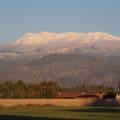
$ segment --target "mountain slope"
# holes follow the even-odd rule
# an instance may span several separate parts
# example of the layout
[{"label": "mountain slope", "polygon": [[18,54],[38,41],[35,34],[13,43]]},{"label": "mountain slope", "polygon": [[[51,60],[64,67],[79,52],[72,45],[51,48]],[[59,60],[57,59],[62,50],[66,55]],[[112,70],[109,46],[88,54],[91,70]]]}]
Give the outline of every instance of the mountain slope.
[{"label": "mountain slope", "polygon": [[120,37],[116,37],[108,34],[99,32],[91,33],[77,33],[73,32],[65,33],[52,33],[44,32],[42,33],[38,33],[36,34],[30,33],[11,43],[3,44],[5,45],[0,45],[0,81],[11,80],[15,81],[18,80],[22,80],[26,82],[39,82],[49,80],[57,81],[60,84],[66,86],[74,86],[85,83],[86,84],[102,84],[112,86],[116,84],[120,77],[119,72],[120,74]]},{"label": "mountain slope", "polygon": [[0,81],[7,80],[11,80],[15,81],[18,80],[22,80],[26,82],[32,82],[32,83],[44,81],[51,80],[55,81],[64,86],[68,86],[69,87],[78,85],[83,84],[101,84],[106,85],[113,86],[116,84],[120,77],[119,72],[120,74],[120,66],[119,64],[111,63],[105,60],[89,56],[77,54],[70,54],[66,55],[58,54],[54,54],[52,55],[48,55],[40,59],[29,62],[26,64],[17,63],[16,65],[9,63],[11,62],[7,62],[3,63],[4,62],[0,61],[0,65],[4,67],[0,67]]},{"label": "mountain slope", "polygon": [[119,75],[120,70],[119,66],[120,66],[119,64],[111,63],[105,60],[89,56],[77,54],[71,54],[67,55],[53,54],[55,55],[50,55],[46,56],[43,58],[35,61],[29,64],[33,70],[34,68],[36,72],[36,74],[39,70],[40,77],[44,79],[45,80],[54,80],[63,85],[74,86],[84,83],[87,84],[101,84],[113,86],[120,76]]}]

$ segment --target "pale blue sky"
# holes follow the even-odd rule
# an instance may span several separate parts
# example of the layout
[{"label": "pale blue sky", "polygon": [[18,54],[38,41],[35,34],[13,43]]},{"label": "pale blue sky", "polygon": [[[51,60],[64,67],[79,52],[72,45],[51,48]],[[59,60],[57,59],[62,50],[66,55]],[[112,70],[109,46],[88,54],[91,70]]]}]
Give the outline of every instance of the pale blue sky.
[{"label": "pale blue sky", "polygon": [[14,40],[29,32],[33,32],[33,33],[45,31],[52,32],[94,32],[98,31],[105,32],[115,35],[120,36],[120,0],[0,0],[0,42],[6,42]]}]

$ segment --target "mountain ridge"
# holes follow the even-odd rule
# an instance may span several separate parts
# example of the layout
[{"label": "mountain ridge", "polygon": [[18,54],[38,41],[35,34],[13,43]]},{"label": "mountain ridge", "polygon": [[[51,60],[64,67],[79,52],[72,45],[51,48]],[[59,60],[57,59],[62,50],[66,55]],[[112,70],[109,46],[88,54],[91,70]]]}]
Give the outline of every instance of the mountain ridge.
[{"label": "mountain ridge", "polygon": [[0,59],[11,59],[15,60],[16,59],[21,59],[21,58],[25,59],[32,58],[32,59],[38,56],[38,58],[42,56],[57,53],[65,54],[74,53],[78,52],[77,53],[89,55],[90,54],[96,56],[104,56],[102,57],[111,56],[120,56],[120,37],[118,37],[105,33],[101,32],[87,33],[79,33],[75,32],[59,33],[42,32],[40,33],[29,33],[23,36],[15,41],[2,45],[1,43],[0,48]]},{"label": "mountain ridge", "polygon": [[40,33],[28,33],[23,36],[19,39],[12,43],[15,44],[24,44],[22,45],[26,44],[24,45],[28,44],[29,45],[34,44],[34,42],[38,44],[42,44],[39,42],[43,42],[41,43],[46,44],[48,42],[56,40],[65,40],[69,41],[80,40],[84,39],[89,41],[90,40],[94,40],[96,41],[102,39],[110,40],[114,41],[118,41],[119,40],[120,42],[120,37],[113,36],[109,34],[101,32],[85,33],[72,32],[60,33],[43,32],[42,32]]}]

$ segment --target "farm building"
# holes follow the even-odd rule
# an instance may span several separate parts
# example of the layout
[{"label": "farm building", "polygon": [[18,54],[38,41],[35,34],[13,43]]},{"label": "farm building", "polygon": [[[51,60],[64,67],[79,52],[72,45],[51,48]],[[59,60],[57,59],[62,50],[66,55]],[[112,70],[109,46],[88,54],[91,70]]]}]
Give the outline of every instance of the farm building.
[{"label": "farm building", "polygon": [[95,93],[81,92],[83,93],[79,92],[60,92],[62,93],[59,92],[57,96],[58,99],[71,99],[84,98],[97,98],[101,99],[104,97],[102,96],[106,94],[105,93],[101,93],[97,92]]}]

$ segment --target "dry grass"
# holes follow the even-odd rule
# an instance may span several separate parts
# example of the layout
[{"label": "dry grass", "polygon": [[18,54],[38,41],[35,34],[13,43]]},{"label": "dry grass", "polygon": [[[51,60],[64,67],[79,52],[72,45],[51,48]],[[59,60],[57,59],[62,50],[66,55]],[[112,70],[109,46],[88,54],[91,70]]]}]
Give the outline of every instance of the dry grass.
[{"label": "dry grass", "polygon": [[[80,99],[0,99],[0,106],[10,107],[15,106],[33,106],[31,105],[36,106],[52,106],[50,105],[55,106],[62,106],[66,107],[71,106],[84,106],[91,105],[96,102],[96,99],[90,98],[82,98]],[[117,98],[116,102],[117,101],[120,105],[120,98]]]},{"label": "dry grass", "polygon": [[70,106],[84,106],[92,103],[96,100],[95,99],[91,99],[92,98],[88,99],[0,99],[0,106],[10,107],[15,106],[25,106],[29,105],[27,106],[31,105],[42,106],[46,105],[61,106],[67,106],[65,107]]}]

